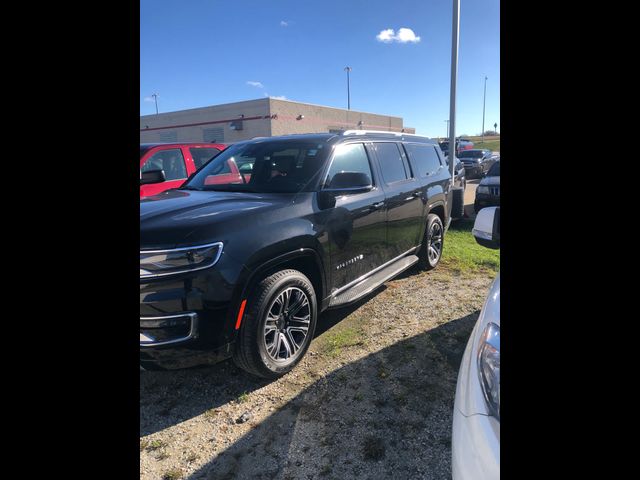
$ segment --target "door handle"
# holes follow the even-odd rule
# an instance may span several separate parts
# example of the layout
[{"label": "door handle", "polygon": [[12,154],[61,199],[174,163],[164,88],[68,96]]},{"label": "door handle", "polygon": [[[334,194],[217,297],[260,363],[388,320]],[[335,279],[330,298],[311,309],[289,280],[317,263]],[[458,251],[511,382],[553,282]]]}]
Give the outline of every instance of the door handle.
[{"label": "door handle", "polygon": [[384,201],[383,201],[376,203],[372,205],[373,210],[374,209],[378,209],[384,206]]}]

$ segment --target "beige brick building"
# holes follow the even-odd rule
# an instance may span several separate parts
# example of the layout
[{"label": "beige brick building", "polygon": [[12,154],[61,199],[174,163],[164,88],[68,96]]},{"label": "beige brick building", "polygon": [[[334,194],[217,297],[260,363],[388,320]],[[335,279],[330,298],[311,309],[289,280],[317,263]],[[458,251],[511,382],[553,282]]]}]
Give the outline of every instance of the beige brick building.
[{"label": "beige brick building", "polygon": [[351,129],[362,129],[414,133],[416,129],[403,126],[403,119],[399,117],[328,107],[272,98],[260,99],[150,115],[140,116],[140,143],[169,142],[208,142],[231,143],[259,136],[273,136],[298,133],[315,133]]}]

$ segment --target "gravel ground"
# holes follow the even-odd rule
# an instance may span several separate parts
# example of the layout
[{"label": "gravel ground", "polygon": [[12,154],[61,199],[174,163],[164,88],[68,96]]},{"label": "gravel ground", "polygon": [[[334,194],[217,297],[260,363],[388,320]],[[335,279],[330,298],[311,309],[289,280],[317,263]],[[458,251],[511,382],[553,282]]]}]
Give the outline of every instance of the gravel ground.
[{"label": "gravel ground", "polygon": [[305,358],[291,373],[274,382],[259,380],[239,370],[229,361],[210,367],[164,372],[140,372],[140,475],[142,479],[224,479],[241,478],[288,479],[381,479],[396,478],[449,479],[452,411],[459,364],[470,333],[495,273],[458,276],[440,268],[423,274],[410,270],[353,307],[326,312],[320,317],[316,336]]}]

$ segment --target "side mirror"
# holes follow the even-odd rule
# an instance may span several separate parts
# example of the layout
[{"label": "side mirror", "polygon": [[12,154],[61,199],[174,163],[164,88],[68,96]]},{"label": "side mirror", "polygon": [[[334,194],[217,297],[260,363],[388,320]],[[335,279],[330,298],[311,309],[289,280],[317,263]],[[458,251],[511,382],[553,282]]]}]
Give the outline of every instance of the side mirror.
[{"label": "side mirror", "polygon": [[373,188],[371,179],[367,174],[360,172],[341,172],[334,175],[329,186],[323,190],[332,193],[335,195],[340,195],[369,192]]},{"label": "side mirror", "polygon": [[336,202],[336,198],[334,194],[326,190],[318,192],[318,205],[320,209],[324,210],[329,209],[335,207]]},{"label": "side mirror", "polygon": [[140,185],[159,183],[165,182],[166,180],[164,170],[149,170],[141,173],[140,180]]},{"label": "side mirror", "polygon": [[478,212],[474,224],[472,232],[476,240],[481,245],[493,249],[500,249],[500,207],[485,207]]}]

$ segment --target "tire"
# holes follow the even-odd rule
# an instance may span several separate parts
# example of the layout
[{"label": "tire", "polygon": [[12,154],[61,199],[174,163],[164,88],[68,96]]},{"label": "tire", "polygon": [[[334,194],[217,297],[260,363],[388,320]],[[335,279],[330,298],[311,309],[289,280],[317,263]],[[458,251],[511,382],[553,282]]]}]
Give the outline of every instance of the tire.
[{"label": "tire", "polygon": [[[317,302],[314,289],[308,278],[297,270],[286,269],[265,277],[256,287],[248,299],[244,316],[242,320],[233,357],[235,364],[242,369],[254,375],[269,379],[276,379],[291,371],[304,356],[313,337],[317,320]],[[295,313],[287,313],[290,300],[298,309]]]},{"label": "tire", "polygon": [[[421,247],[417,255],[419,259],[417,264],[420,269],[427,271],[436,267],[441,259],[444,242],[444,228],[440,217],[434,214],[429,214],[427,218],[427,223],[423,240]],[[438,255],[435,255],[432,251],[430,255],[430,248],[432,244]],[[439,249],[437,248],[438,242],[434,244],[433,240],[439,238]]]}]

